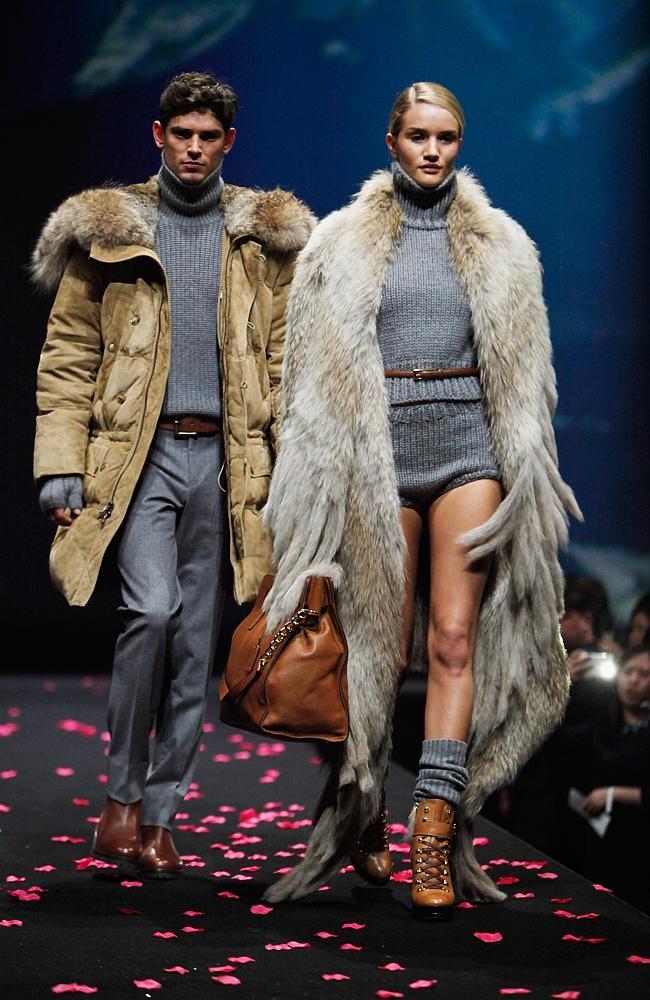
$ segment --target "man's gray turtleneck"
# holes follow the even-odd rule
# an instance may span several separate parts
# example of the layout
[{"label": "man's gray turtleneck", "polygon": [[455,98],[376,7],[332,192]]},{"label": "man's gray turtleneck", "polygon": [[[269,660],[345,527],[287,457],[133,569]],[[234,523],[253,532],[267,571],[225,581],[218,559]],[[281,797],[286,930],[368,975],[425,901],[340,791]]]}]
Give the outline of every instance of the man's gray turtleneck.
[{"label": "man's gray turtleneck", "polygon": [[223,219],[219,203],[223,184],[219,167],[198,185],[183,184],[167,167],[163,160],[158,176],[160,194],[159,217],[155,239],[156,250],[166,272],[170,297],[171,335],[170,368],[161,416],[166,418],[193,415],[215,418],[221,416],[221,392],[217,340],[218,306]]},{"label": "man's gray turtleneck", "polygon": [[[447,214],[456,192],[456,176],[454,172],[434,189],[426,189],[414,182],[395,161],[392,168],[395,196],[403,214],[399,245],[385,282],[377,323],[377,334],[385,368],[403,370],[472,367],[476,365],[472,336],[471,317],[467,296],[450,261],[447,227]],[[480,382],[477,376],[420,381],[403,378],[386,378],[389,401],[394,405],[442,400],[481,400]]]}]

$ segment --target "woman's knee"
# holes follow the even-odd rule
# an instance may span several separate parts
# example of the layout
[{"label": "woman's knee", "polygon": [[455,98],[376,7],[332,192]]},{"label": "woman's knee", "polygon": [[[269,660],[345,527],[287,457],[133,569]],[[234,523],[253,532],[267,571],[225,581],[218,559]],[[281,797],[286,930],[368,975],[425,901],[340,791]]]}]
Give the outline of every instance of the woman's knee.
[{"label": "woman's knee", "polygon": [[447,674],[455,676],[462,675],[471,665],[471,639],[468,627],[463,624],[449,622],[439,624],[435,627],[431,626],[429,632],[429,649],[430,665],[432,669],[440,668]]}]

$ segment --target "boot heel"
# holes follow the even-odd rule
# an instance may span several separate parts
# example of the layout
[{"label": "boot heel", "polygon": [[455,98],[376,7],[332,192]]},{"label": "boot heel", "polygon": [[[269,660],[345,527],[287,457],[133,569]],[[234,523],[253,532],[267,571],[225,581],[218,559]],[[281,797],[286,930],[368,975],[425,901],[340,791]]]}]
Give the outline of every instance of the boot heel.
[{"label": "boot heel", "polygon": [[412,910],[412,914],[414,918],[422,922],[448,922],[452,920],[453,916],[453,908],[447,906],[438,908],[434,907],[421,906],[413,905]]}]

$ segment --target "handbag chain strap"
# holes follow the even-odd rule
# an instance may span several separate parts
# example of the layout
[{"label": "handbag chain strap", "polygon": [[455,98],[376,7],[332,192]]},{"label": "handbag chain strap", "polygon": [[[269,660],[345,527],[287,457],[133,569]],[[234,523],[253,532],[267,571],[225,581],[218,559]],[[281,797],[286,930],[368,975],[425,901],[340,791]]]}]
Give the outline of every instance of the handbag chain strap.
[{"label": "handbag chain strap", "polygon": [[300,609],[277,630],[259,661],[257,672],[261,670],[277,650],[281,646],[296,632],[303,627],[315,628],[318,624],[320,616],[318,612],[306,607]]}]

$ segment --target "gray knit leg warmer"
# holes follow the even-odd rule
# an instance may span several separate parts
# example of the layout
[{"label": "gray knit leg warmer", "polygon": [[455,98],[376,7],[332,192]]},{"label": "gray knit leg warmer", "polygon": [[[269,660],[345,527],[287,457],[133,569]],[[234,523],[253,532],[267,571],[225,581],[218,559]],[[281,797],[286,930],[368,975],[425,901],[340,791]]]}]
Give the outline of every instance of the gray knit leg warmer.
[{"label": "gray knit leg warmer", "polygon": [[416,802],[426,799],[435,798],[443,799],[453,806],[457,806],[468,783],[468,772],[465,766],[467,751],[467,743],[459,740],[439,740],[423,740],[418,776],[414,792],[414,798]]}]

